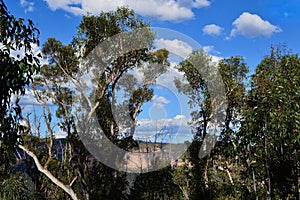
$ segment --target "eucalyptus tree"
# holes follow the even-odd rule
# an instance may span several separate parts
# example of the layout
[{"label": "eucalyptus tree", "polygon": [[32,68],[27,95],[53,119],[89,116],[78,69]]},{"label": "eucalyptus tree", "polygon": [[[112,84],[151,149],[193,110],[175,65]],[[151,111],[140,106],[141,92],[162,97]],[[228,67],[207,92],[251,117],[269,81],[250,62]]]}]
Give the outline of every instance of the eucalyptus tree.
[{"label": "eucalyptus tree", "polygon": [[212,152],[212,163],[214,163],[210,172],[211,177],[211,186],[213,191],[213,198],[223,198],[227,197],[238,198],[242,198],[242,184],[240,184],[242,179],[241,174],[241,169],[243,169],[239,156],[239,152],[237,150],[239,143],[237,136],[241,126],[241,120],[243,117],[247,83],[247,78],[248,68],[243,58],[239,56],[233,56],[235,57],[226,58],[219,60],[218,64],[217,64],[220,75],[221,74],[226,96],[227,107],[224,111],[225,115],[224,123],[217,143]]},{"label": "eucalyptus tree", "polygon": [[[214,134],[211,134],[209,124],[212,119],[212,115],[216,111],[212,108],[215,103],[211,96],[211,92],[213,87],[209,88],[216,78],[216,68],[215,63],[213,63],[210,56],[202,49],[193,52],[183,61],[177,67],[180,72],[184,72],[184,80],[175,79],[175,84],[179,92],[187,96],[189,99],[188,103],[193,110],[191,114],[192,119],[191,124],[194,135],[193,141],[188,150],[184,158],[187,163],[191,163],[192,167],[187,167],[188,172],[187,174],[186,181],[178,181],[178,177],[174,177],[174,181],[178,183],[180,188],[187,188],[182,191],[186,199],[190,199],[209,198],[209,185],[208,168],[210,157],[209,152],[205,152],[208,146],[212,145],[207,142],[207,137],[214,137]],[[204,152],[204,158],[200,158],[199,150]],[[177,176],[183,173],[173,173]],[[174,170],[180,170],[180,168]]]},{"label": "eucalyptus tree", "polygon": [[26,94],[25,93],[25,86],[29,85],[32,80],[34,74],[39,68],[39,64],[38,55],[34,55],[34,45],[39,45],[39,30],[36,28],[31,20],[26,21],[21,18],[16,18],[10,14],[3,0],[0,0],[0,27],[1,31],[0,44],[0,65],[1,69],[0,76],[0,153],[0,182],[9,174],[7,170],[11,169],[10,163],[14,157],[12,153],[14,152],[16,143],[20,135],[18,123],[22,119],[21,114],[21,108],[19,105],[19,97],[14,106],[12,97]]},{"label": "eucalyptus tree", "polygon": [[[186,60],[179,64],[178,69],[183,72],[186,79],[185,83],[179,80],[175,81],[179,91],[187,95],[189,99],[189,103],[194,110],[191,114],[192,118],[191,125],[193,127],[195,135],[193,142],[188,151],[185,157],[186,161],[192,163],[192,166],[186,165],[175,170],[174,181],[179,182],[181,188],[185,188],[183,191],[185,199],[208,198],[215,198],[233,195],[236,187],[235,180],[239,166],[235,159],[238,144],[236,135],[240,126],[240,119],[243,115],[243,103],[246,92],[246,76],[248,69],[242,57],[232,57],[225,59],[221,59],[216,63],[212,62],[211,57],[202,50],[194,51]],[[210,133],[213,123],[212,122],[214,114],[218,117],[219,122],[217,125],[219,126],[218,133],[214,133],[219,136],[216,145],[204,158],[200,159],[199,149],[206,145],[205,139]],[[185,179],[179,178],[175,176],[185,176]],[[177,172],[179,169],[182,173]],[[185,171],[185,175],[181,174]]]},{"label": "eucalyptus tree", "polygon": [[232,57],[225,59],[220,60],[218,64],[218,69],[222,77],[222,80],[224,84],[226,93],[227,105],[225,121],[224,128],[221,134],[220,140],[225,143],[222,145],[226,146],[226,142],[228,144],[232,143],[231,146],[235,146],[238,144],[234,144],[234,140],[235,134],[238,129],[240,125],[239,119],[243,116],[243,108],[246,92],[247,82],[247,75],[248,71],[249,71],[243,58],[236,56],[237,57]]},{"label": "eucalyptus tree", "polygon": [[250,181],[246,183],[248,191],[254,198],[258,199],[262,198],[267,199],[299,199],[299,122],[299,109],[300,95],[299,91],[300,81],[300,61],[298,55],[286,52],[284,47],[271,47],[270,55],[266,56],[257,67],[255,73],[251,78],[251,88],[247,95],[246,102],[245,111],[239,136],[241,153],[245,156],[246,176]]},{"label": "eucalyptus tree", "polygon": [[[46,127],[50,128],[46,154],[42,155],[29,142],[21,147],[35,159],[35,164],[40,165],[39,170],[47,176],[55,185],[60,187],[74,199],[107,198],[116,199],[125,198],[126,182],[126,174],[110,168],[96,160],[86,149],[77,130],[76,121],[80,116],[80,109],[72,108],[72,103],[77,99],[74,89],[82,84],[77,78],[84,69],[89,73],[97,73],[96,78],[92,80],[95,85],[93,93],[95,97],[88,96],[79,88],[79,93],[83,94],[84,98],[78,100],[83,102],[81,109],[91,98],[96,104],[90,112],[95,112],[101,128],[107,137],[115,144],[124,149],[131,149],[136,143],[133,138],[136,117],[141,111],[141,107],[144,102],[151,100],[154,90],[150,88],[155,82],[156,78],[166,71],[168,52],[163,49],[154,51],[153,44],[154,35],[149,28],[149,24],[137,17],[132,10],[125,8],[120,8],[114,12],[103,12],[96,16],[83,16],[82,21],[79,25],[77,34],[71,44],[65,45],[53,38],[49,38],[43,46],[42,52],[49,63],[41,67],[41,72],[32,85],[38,100],[42,102],[44,113],[44,122]],[[61,130],[67,134],[67,143],[63,150],[64,157],[61,161],[55,157],[54,145],[55,141],[54,131],[50,127],[56,120]],[[112,113],[114,108],[123,109],[125,104],[130,117],[126,132],[121,134],[121,124],[117,124]],[[132,41],[134,36],[138,44],[143,38],[147,48],[133,49],[129,52],[123,51]],[[124,97],[128,98],[127,103],[115,105],[115,94],[118,90],[122,90]],[[126,73],[131,70],[139,70],[145,77],[140,84],[134,77]],[[56,105],[55,118],[44,101],[48,99]],[[146,35],[135,35],[130,33],[143,28]],[[127,40],[112,40],[112,38],[120,39],[119,35],[124,32]],[[37,155],[41,155],[43,159],[39,160]],[[116,52],[122,52],[115,58]],[[48,186],[48,191],[54,190]],[[60,195],[61,199],[65,195]]]}]

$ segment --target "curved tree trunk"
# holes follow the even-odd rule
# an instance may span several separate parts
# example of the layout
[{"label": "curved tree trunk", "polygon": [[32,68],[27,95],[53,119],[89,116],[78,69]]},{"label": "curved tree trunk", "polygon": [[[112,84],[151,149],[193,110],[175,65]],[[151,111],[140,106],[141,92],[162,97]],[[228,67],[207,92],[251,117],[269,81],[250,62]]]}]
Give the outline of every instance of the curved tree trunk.
[{"label": "curved tree trunk", "polygon": [[44,167],[41,164],[37,157],[33,152],[29,150],[25,147],[21,145],[18,145],[18,147],[22,149],[25,152],[31,157],[32,157],[39,171],[45,175],[56,185],[62,189],[67,193],[70,195],[73,200],[78,200],[78,198],[76,194],[71,187],[71,186],[75,179],[72,181],[70,185],[66,185],[59,180],[49,171]]}]

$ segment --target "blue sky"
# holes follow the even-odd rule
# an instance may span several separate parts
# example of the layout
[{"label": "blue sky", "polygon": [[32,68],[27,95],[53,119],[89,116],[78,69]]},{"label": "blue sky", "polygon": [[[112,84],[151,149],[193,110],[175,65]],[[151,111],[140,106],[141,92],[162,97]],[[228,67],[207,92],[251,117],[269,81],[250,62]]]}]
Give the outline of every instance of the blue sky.
[{"label": "blue sky", "polygon": [[[298,37],[300,34],[300,0],[294,0],[187,0],[19,0],[4,0],[11,14],[17,17],[32,19],[41,33],[40,38],[42,45],[48,37],[54,37],[60,40],[65,44],[68,44],[76,33],[76,28],[79,24],[81,20],[81,15],[88,12],[96,14],[102,11],[115,10],[118,6],[127,5],[135,10],[138,15],[142,16],[145,20],[150,21],[151,26],[170,29],[176,31],[185,35],[205,49],[211,55],[216,57],[225,58],[231,56],[243,56],[251,72],[269,51],[271,44],[284,44],[295,53],[300,52],[300,41]],[[175,98],[169,95],[165,96],[168,92],[161,90],[156,90],[156,98],[152,102],[156,109],[167,109],[166,118],[180,118],[181,115],[187,115],[180,112],[176,113],[174,112],[176,105],[172,107]],[[192,44],[188,46],[173,38],[162,38],[166,41],[161,41],[160,46],[169,45],[182,46],[189,53],[189,49]],[[147,104],[145,108],[150,115],[155,115],[155,110],[152,105]],[[147,118],[146,114],[140,118]]]},{"label": "blue sky", "polygon": [[[244,56],[251,70],[260,62],[264,55],[268,53],[270,45],[280,43],[284,43],[296,53],[300,51],[300,42],[297,36],[299,35],[300,15],[299,10],[300,6],[300,2],[296,0],[230,0],[166,0],[150,0],[146,1],[138,0],[113,0],[109,1],[105,0],[18,0],[9,1],[5,1],[11,13],[18,17],[29,18],[33,20],[41,32],[41,40],[42,44],[48,37],[54,37],[68,44],[76,33],[76,29],[81,19],[81,14],[88,12],[96,14],[103,10],[112,10],[121,5],[131,5],[136,11],[140,15],[146,20],[150,21],[152,26],[167,28],[178,31],[189,36],[198,42],[203,46],[209,47],[210,53],[222,57],[238,55]],[[231,35],[232,29],[239,28],[235,35]],[[232,24],[240,18],[236,25]],[[244,13],[249,13],[249,15],[241,15]],[[269,23],[269,29],[267,26],[265,22]],[[216,31],[219,27],[220,31]],[[205,34],[203,30],[207,30]]]}]

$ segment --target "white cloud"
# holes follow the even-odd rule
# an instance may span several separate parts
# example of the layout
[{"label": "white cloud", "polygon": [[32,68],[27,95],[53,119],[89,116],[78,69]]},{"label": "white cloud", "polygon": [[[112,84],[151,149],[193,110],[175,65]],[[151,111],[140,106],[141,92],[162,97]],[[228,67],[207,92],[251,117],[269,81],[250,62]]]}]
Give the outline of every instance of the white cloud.
[{"label": "white cloud", "polygon": [[25,95],[21,96],[20,101],[20,105],[25,106],[27,106],[40,105],[40,104],[34,96],[33,92],[30,90],[26,90],[26,91]]},{"label": "white cloud", "polygon": [[247,12],[243,12],[233,23],[234,27],[231,32],[231,37],[238,35],[241,35],[249,37],[256,37],[260,36],[267,37],[271,36],[274,33],[283,31],[277,26],[273,25],[269,22],[266,20],[264,20],[259,16],[255,14],[251,14]]},{"label": "white cloud", "polygon": [[170,40],[161,38],[155,41],[155,46],[159,49],[164,48],[168,50],[171,53],[182,58],[186,58],[192,51],[193,50],[191,46],[185,42],[181,40],[176,39],[172,40]]},{"label": "white cloud", "polygon": [[221,59],[224,59],[222,57],[214,56],[212,55],[211,57],[213,65],[214,64],[218,64]]},{"label": "white cloud", "polygon": [[207,53],[210,54],[222,54],[218,51],[214,49],[216,48],[212,45],[207,45],[209,46],[203,46],[203,50]]},{"label": "white cloud", "polygon": [[51,10],[63,9],[76,15],[86,14],[87,13],[98,14],[102,11],[109,11],[116,10],[117,7],[124,6],[128,6],[133,9],[134,9],[136,13],[143,16],[152,17],[156,18],[160,20],[173,21],[180,21],[190,19],[194,17],[192,9],[196,8],[198,9],[204,7],[210,6],[211,2],[207,0],[145,0],[147,1],[139,0],[97,0],[99,1],[91,0],[45,0],[49,6]]},{"label": "white cloud", "polygon": [[[25,48],[23,44],[23,47],[19,49],[15,50],[12,50],[11,48],[10,52],[11,56],[18,60],[20,60],[24,58],[25,56]],[[30,43],[32,54],[32,55],[37,56],[39,55],[37,54],[42,54],[42,51],[38,45],[34,43]],[[46,59],[42,58],[38,58],[40,62],[41,65],[48,64],[48,61]],[[6,47],[1,43],[0,42],[0,47],[1,49]]]},{"label": "white cloud", "polygon": [[67,19],[71,19],[72,18],[68,15],[66,14],[64,15]]},{"label": "white cloud", "polygon": [[158,76],[157,83],[158,84],[167,88],[168,88],[175,93],[175,91],[177,91],[176,87],[174,83],[174,79],[177,78],[181,79],[182,77],[183,79],[184,73],[179,71],[176,69],[176,65],[178,65],[178,63],[171,62],[168,71],[159,77]]},{"label": "white cloud", "polygon": [[156,108],[160,109],[164,107],[164,105],[167,105],[171,102],[165,98],[166,97],[160,96],[154,95],[154,96],[151,101]]},{"label": "white cloud", "polygon": [[203,7],[210,6],[211,3],[209,1],[205,0],[177,0],[178,4],[183,7],[194,8],[199,8]]},{"label": "white cloud", "polygon": [[60,129],[58,130],[54,133],[56,139],[60,139],[65,138],[67,137],[67,133]]},{"label": "white cloud", "polygon": [[[10,52],[11,56],[18,60],[20,60],[24,58],[25,54],[25,48],[24,45],[21,49],[15,50],[10,50]],[[39,54],[42,54],[42,52],[40,48],[37,44],[33,43],[31,43],[31,48],[32,48],[31,50],[33,55],[36,56]],[[41,65],[48,64],[48,61],[46,59],[42,58],[38,58],[40,62]],[[4,46],[4,45],[0,43],[0,48],[3,48]]]},{"label": "white cloud", "polygon": [[[42,103],[38,101],[35,96],[33,90],[29,89],[25,89],[25,94],[21,96],[20,97],[20,105],[25,106],[31,106],[36,105],[40,106],[41,104]],[[43,100],[48,106],[52,106],[53,105],[52,100],[51,98],[47,99],[43,99]],[[14,96],[13,95],[12,102],[14,102],[16,97]]]},{"label": "white cloud", "polygon": [[184,115],[177,115],[173,118],[168,118],[156,120],[150,119],[142,119],[138,120],[136,130],[134,137],[137,139],[146,139],[151,141],[154,142],[155,138],[155,134],[159,132],[164,134],[159,138],[158,137],[158,142],[162,140],[164,141],[162,142],[168,142],[170,138],[170,134],[172,134],[172,142],[175,143],[181,143],[188,140],[191,141],[193,136],[189,123],[191,119],[186,118]]},{"label": "white cloud", "polygon": [[35,8],[34,7],[35,3],[33,2],[29,2],[25,0],[20,0],[20,2],[21,6],[25,9],[25,13],[29,12],[33,12]]},{"label": "white cloud", "polygon": [[215,50],[214,46],[210,45],[207,46],[204,46],[203,49],[206,53],[210,55],[211,57],[212,64],[216,64],[222,59],[224,58],[217,56],[215,55],[219,55],[222,53],[220,52],[216,50]]},{"label": "white cloud", "polygon": [[213,35],[217,36],[220,35],[223,30],[223,28],[215,24],[209,24],[211,25],[207,25],[201,30],[205,33],[203,34],[209,35]]},{"label": "white cloud", "polygon": [[214,46],[210,45],[208,46],[204,46],[203,48],[206,53],[210,53],[210,52],[214,51]]},{"label": "white cloud", "polygon": [[180,119],[185,119],[187,117],[184,115],[176,115],[174,118],[175,120]]}]

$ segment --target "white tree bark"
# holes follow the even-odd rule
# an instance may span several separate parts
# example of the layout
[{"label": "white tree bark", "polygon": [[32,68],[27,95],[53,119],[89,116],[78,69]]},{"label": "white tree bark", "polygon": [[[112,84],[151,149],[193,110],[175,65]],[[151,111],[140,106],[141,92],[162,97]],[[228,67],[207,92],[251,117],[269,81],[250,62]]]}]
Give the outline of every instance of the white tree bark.
[{"label": "white tree bark", "polygon": [[25,147],[21,145],[18,145],[18,147],[22,149],[25,152],[31,157],[32,157],[39,171],[45,175],[56,185],[62,189],[67,193],[70,195],[73,200],[78,200],[78,198],[76,194],[71,187],[73,180],[70,185],[69,185],[66,185],[63,183],[58,179],[49,171],[44,167],[41,164],[37,157],[33,152],[29,150]]},{"label": "white tree bark", "polygon": [[185,200],[189,200],[188,192],[182,187],[179,185],[178,185],[182,192],[184,196],[184,198]]}]

